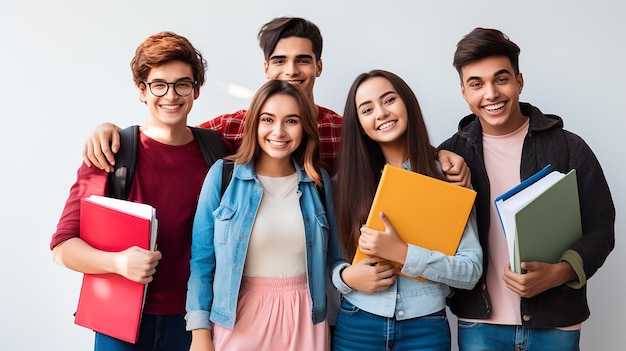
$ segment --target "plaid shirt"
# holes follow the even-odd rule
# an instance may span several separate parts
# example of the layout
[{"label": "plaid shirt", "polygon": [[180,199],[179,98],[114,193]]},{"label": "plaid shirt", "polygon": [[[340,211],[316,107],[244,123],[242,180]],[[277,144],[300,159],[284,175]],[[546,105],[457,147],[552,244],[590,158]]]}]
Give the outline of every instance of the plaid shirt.
[{"label": "plaid shirt", "polygon": [[[328,171],[332,175],[334,171],[335,160],[337,156],[339,145],[341,138],[341,125],[342,117],[332,110],[319,106],[318,123],[320,142],[320,156],[322,164]],[[243,134],[243,121],[247,110],[240,110],[230,114],[224,114],[204,123],[200,124],[199,127],[212,129],[218,132],[224,138],[232,143],[236,149],[239,147]]]}]

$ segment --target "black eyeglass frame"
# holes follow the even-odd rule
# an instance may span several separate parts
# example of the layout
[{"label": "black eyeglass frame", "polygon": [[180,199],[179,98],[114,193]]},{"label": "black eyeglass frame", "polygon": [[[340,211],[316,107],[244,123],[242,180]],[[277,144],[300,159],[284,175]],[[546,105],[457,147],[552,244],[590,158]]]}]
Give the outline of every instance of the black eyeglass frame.
[{"label": "black eyeglass frame", "polygon": [[[180,81],[172,82],[160,81],[144,82],[148,87],[152,95],[156,97],[162,97],[166,95],[169,91],[169,87],[171,84],[174,88],[174,92],[179,96],[184,97],[188,96],[193,93],[195,86],[197,86],[197,81],[183,80],[178,80]],[[177,89],[177,84],[179,84],[180,83],[191,83],[192,87],[190,92],[186,94],[180,94]],[[164,93],[160,94],[156,94],[152,89],[152,84],[154,84],[155,83],[166,84],[166,88]]]}]

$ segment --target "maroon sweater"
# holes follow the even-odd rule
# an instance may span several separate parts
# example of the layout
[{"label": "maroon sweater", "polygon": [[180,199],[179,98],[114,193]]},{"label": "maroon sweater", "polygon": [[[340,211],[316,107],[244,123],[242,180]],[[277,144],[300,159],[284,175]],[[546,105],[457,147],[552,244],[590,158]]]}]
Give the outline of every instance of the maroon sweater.
[{"label": "maroon sweater", "polygon": [[[150,314],[185,314],[186,286],[189,274],[189,267],[192,223],[201,186],[208,169],[198,145],[194,142],[180,146],[172,146],[159,143],[141,133],[135,175],[128,200],[148,204],[156,208],[158,223],[157,246],[163,257],[159,262],[154,279],[148,286],[144,312]],[[93,194],[105,195],[107,191],[107,173],[93,167],[89,168],[82,164],[77,173],[77,179],[71,188],[66,204],[50,244],[51,249],[68,238],[79,237],[80,199]]]}]

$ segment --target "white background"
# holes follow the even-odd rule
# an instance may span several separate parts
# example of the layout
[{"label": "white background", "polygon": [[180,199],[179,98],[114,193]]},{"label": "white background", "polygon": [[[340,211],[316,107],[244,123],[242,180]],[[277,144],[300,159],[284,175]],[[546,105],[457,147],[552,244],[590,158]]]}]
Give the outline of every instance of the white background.
[{"label": "white background", "polygon": [[626,264],[626,249],[621,245],[625,224],[622,214],[626,200],[625,186],[619,179],[624,173],[624,100],[626,41],[625,10],[618,0],[496,1],[411,1],[385,0],[287,2],[274,0],[256,1],[69,1],[0,0],[0,29],[2,40],[0,91],[2,99],[0,153],[2,164],[0,196],[0,266],[2,279],[0,301],[0,350],[91,350],[93,333],[72,323],[81,275],[53,264],[48,245],[79,163],[83,141],[98,123],[109,120],[123,126],[144,122],[147,113],[133,86],[129,63],[138,44],[155,31],[170,30],[189,38],[209,62],[208,79],[188,121],[194,125],[224,113],[247,107],[251,93],[264,82],[262,54],[255,37],[261,25],[276,16],[290,15],[308,18],[319,26],[324,37],[323,72],[315,87],[316,103],[342,113],[347,91],[353,79],[360,73],[377,67],[400,74],[416,90],[435,146],[451,135],[468,109],[459,93],[458,77],[451,64],[456,42],[476,26],[499,28],[521,47],[520,67],[526,81],[521,100],[531,102],[544,111],[563,116],[566,128],[584,137],[599,158],[611,187],[618,214],[616,225],[617,246],[605,264],[589,282],[590,319],[583,324],[582,350],[609,350],[624,343],[625,315],[623,269]]}]

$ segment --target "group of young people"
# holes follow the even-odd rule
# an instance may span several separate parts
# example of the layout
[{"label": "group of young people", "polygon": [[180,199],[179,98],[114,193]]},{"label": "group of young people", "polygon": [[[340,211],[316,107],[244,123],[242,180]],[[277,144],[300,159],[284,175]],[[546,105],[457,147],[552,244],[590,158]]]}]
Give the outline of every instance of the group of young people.
[{"label": "group of young people", "polygon": [[[265,58],[266,83],[255,93],[248,109],[218,117],[201,125],[219,132],[232,154],[208,167],[187,125],[187,116],[203,85],[206,65],[201,55],[184,37],[167,32],[152,35],[138,47],[131,66],[140,98],[148,106],[148,119],[141,127],[136,176],[128,199],[154,205],[159,219],[158,252],[133,248],[117,253],[98,251],[79,238],[79,201],[84,196],[107,193],[107,181],[120,141],[116,126],[104,123],[86,142],[84,158],[50,246],[55,262],[82,273],[115,273],[149,286],[138,342],[133,345],[96,332],[94,350],[451,350],[451,337],[445,310],[446,304],[458,318],[458,345],[460,350],[578,350],[581,325],[589,316],[585,285],[613,249],[615,210],[603,172],[592,151],[580,137],[563,129],[563,121],[519,100],[524,81],[518,65],[519,47],[496,29],[476,28],[459,41],[453,63],[459,74],[461,91],[472,113],[461,120],[458,131],[438,148],[431,146],[418,100],[406,81],[391,72],[376,69],[358,76],[350,88],[342,116],[314,103],[313,84],[322,71],[322,37],[315,23],[296,17],[280,17],[267,22],[257,35]],[[583,229],[583,237],[567,250],[558,263],[524,262],[525,275],[513,273],[508,265],[506,245],[492,199],[548,164],[561,172],[577,169]],[[451,256],[402,242],[389,221],[381,214],[386,230],[378,231],[363,226],[385,163],[473,188],[479,194],[455,255]],[[351,265],[357,247],[372,257]],[[379,263],[380,259],[400,263],[401,267]],[[232,173],[224,166],[233,162]]]}]

